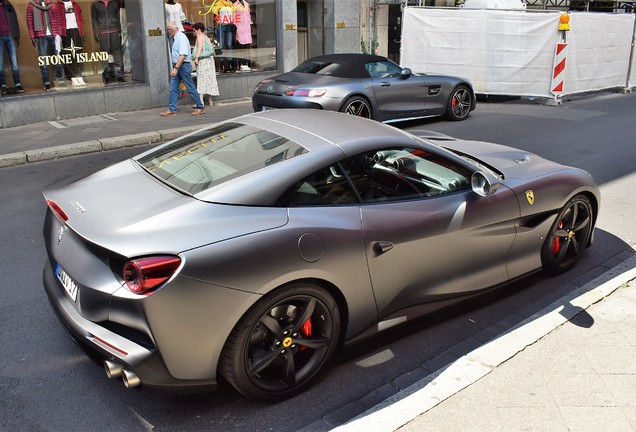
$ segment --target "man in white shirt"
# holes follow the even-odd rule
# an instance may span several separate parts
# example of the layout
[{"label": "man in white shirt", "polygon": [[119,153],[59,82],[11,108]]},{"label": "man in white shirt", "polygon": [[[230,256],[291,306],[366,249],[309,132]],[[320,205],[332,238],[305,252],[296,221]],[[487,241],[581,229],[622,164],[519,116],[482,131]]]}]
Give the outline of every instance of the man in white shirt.
[{"label": "man in white shirt", "polygon": [[200,115],[205,113],[204,106],[193,82],[191,74],[192,72],[190,43],[186,35],[179,30],[176,22],[168,22],[167,27],[168,33],[173,39],[171,54],[172,67],[170,71],[170,89],[169,110],[161,113],[161,116],[175,116],[177,111],[179,88],[181,81],[185,84],[188,93],[194,101],[197,108],[192,113],[192,115]]}]

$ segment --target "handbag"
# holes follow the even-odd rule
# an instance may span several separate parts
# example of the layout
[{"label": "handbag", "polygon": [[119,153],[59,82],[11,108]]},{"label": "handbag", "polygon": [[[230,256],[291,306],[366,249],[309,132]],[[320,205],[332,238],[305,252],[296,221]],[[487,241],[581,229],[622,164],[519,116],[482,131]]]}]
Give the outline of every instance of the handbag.
[{"label": "handbag", "polygon": [[[211,44],[209,43],[207,39],[204,39],[204,40],[203,48],[198,58],[201,59],[213,56],[215,51]],[[192,54],[193,58],[196,57],[197,44],[193,49],[193,53]]]}]

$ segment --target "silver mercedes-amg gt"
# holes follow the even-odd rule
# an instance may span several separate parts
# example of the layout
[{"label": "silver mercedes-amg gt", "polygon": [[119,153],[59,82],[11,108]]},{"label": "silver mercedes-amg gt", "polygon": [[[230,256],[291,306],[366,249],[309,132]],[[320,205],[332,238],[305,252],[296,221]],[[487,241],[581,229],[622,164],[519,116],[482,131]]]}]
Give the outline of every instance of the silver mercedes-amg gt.
[{"label": "silver mercedes-amg gt", "polygon": [[75,340],[104,362],[108,377],[122,376],[125,386],[214,388],[220,375],[249,398],[271,399],[287,397],[308,385],[340,345],[350,343],[538,270],[557,274],[572,267],[592,240],[600,200],[597,186],[588,172],[551,162],[529,152],[490,143],[458,140],[443,136],[417,137],[382,123],[330,111],[308,110],[277,110],[247,115],[215,124],[88,176],[56,183],[43,192],[48,208],[43,228],[48,257],[44,269],[44,286],[52,307]]},{"label": "silver mercedes-amg gt", "polygon": [[468,80],[452,76],[414,73],[408,68],[403,68],[385,57],[366,54],[333,54],[311,58],[289,72],[263,80],[256,87],[252,96],[252,104],[255,111],[285,108],[307,108],[339,111],[384,122],[390,122],[429,117],[442,116],[450,120],[464,120],[476,106],[476,98],[471,84]]}]

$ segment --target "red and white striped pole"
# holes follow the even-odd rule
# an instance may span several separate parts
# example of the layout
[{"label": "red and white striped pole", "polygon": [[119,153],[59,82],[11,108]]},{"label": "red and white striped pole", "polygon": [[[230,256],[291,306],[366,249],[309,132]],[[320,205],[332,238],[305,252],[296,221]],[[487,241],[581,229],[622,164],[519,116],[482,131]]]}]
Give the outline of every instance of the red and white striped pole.
[{"label": "red and white striped pole", "polygon": [[561,41],[557,44],[555,52],[552,77],[550,90],[554,97],[555,102],[558,102],[558,99],[564,90],[566,62],[567,62],[568,45],[566,41],[566,35],[570,28],[570,15],[566,13],[560,15],[558,28],[561,34]]},{"label": "red and white striped pole", "polygon": [[551,86],[551,92],[555,97],[559,97],[562,92],[564,88],[565,74],[566,62],[567,60],[568,44],[564,42],[557,43],[557,45],[555,53]]}]

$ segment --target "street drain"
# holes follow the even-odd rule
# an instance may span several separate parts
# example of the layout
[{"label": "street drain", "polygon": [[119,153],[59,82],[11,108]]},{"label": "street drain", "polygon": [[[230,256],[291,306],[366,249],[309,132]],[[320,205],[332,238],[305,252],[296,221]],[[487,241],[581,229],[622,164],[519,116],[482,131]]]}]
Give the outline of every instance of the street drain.
[{"label": "street drain", "polygon": [[81,126],[104,123],[118,120],[107,115],[97,115],[95,116],[91,116],[72,119],[60,121],[49,121],[50,124],[57,128],[65,128]]}]

